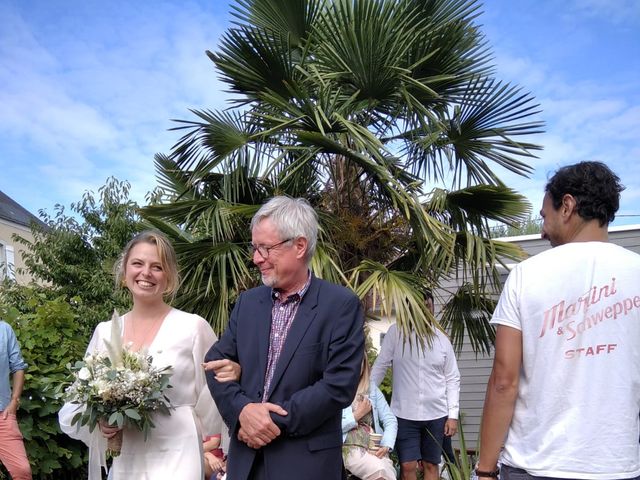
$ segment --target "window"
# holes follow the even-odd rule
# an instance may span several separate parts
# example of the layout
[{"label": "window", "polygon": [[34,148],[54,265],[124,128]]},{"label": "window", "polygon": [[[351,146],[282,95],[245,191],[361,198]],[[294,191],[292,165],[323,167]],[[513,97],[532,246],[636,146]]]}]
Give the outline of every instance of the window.
[{"label": "window", "polygon": [[15,263],[14,250],[13,246],[7,245],[3,243],[0,243],[0,279],[6,279],[15,280]]}]

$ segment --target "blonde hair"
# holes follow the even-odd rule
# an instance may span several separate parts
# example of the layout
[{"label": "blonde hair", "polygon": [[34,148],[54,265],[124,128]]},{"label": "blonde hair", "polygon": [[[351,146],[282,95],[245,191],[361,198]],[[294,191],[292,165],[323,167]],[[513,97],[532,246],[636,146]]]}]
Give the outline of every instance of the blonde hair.
[{"label": "blonde hair", "polygon": [[163,234],[156,230],[146,230],[136,235],[128,242],[115,265],[114,270],[116,288],[120,288],[123,284],[127,262],[133,248],[140,243],[148,243],[156,246],[162,268],[165,273],[167,281],[167,286],[163,293],[165,297],[173,298],[178,290],[180,283],[176,253],[169,239]]},{"label": "blonde hair", "polygon": [[361,365],[361,371],[360,378],[357,390],[357,394],[363,394],[369,391],[370,385],[370,367],[366,353],[365,352]]}]

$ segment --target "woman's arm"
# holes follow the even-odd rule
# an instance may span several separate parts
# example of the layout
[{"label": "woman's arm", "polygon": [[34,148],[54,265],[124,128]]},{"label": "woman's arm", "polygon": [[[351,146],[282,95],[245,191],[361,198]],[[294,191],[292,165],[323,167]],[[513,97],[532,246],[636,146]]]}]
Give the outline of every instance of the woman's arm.
[{"label": "woman's arm", "polygon": [[379,388],[372,385],[371,388],[371,396],[375,404],[379,422],[382,426],[383,430],[383,437],[381,441],[381,445],[392,449],[395,444],[397,434],[398,424],[396,416],[392,412],[383,394]]}]

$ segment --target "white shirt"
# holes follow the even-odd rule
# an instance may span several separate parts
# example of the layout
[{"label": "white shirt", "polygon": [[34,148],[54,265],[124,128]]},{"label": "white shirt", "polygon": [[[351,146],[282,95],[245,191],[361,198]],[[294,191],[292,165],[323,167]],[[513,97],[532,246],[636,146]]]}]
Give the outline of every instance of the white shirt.
[{"label": "white shirt", "polygon": [[389,366],[393,366],[393,390],[391,406],[392,411],[397,417],[409,420],[427,421],[447,416],[452,419],[458,419],[459,409],[460,376],[452,346],[446,335],[437,330],[430,341],[431,345],[426,341],[422,349],[416,338],[412,338],[411,345],[398,331],[397,326],[393,323],[384,337],[379,354],[372,368],[371,377],[377,386],[383,379]]},{"label": "white shirt", "polygon": [[502,458],[503,463],[526,470],[532,476],[579,479],[636,478],[640,473],[639,413],[640,409],[640,255],[610,243],[596,242],[582,242],[563,245],[541,253],[517,265],[509,275],[491,322],[521,330],[523,354],[518,395]]}]

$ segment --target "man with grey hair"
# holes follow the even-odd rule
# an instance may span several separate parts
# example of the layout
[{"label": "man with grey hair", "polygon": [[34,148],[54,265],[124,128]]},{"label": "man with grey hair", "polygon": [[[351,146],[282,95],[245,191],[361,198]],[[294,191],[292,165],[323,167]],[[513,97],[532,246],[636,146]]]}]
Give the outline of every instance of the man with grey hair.
[{"label": "man with grey hair", "polygon": [[229,480],[305,478],[311,480],[338,480],[342,474],[341,443],[341,411],[351,403],[357,387],[364,348],[363,313],[358,298],[347,289],[316,278],[310,271],[309,265],[316,246],[318,226],[316,213],[304,199],[281,197],[273,198],[260,208],[251,221],[252,241],[250,248],[254,264],[259,268],[264,285],[242,293],[232,312],[227,330],[207,354],[205,361],[237,362],[242,370],[239,381],[221,382],[212,371],[207,373],[209,388],[229,429],[230,439],[227,473]]}]

